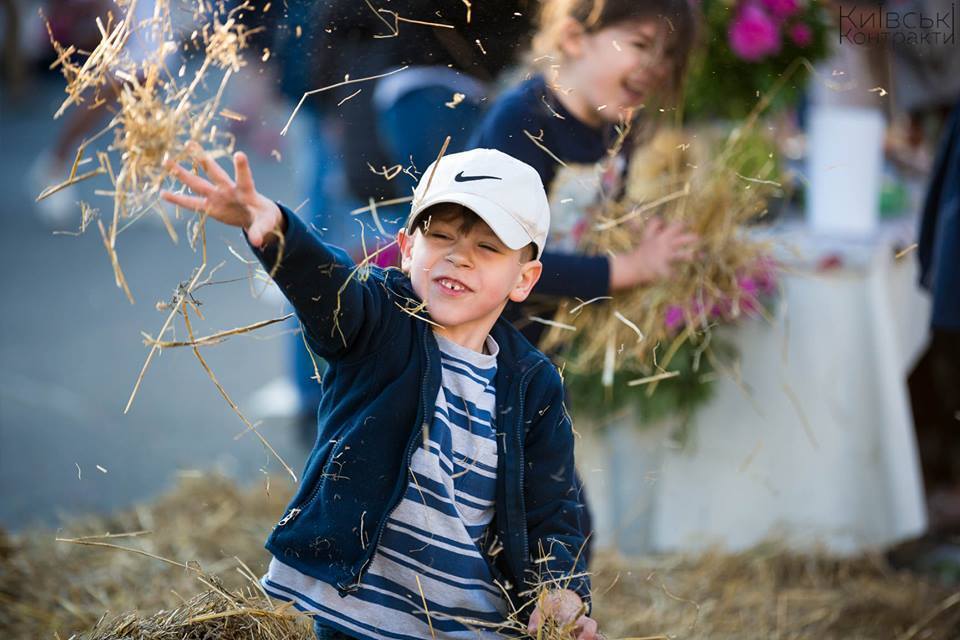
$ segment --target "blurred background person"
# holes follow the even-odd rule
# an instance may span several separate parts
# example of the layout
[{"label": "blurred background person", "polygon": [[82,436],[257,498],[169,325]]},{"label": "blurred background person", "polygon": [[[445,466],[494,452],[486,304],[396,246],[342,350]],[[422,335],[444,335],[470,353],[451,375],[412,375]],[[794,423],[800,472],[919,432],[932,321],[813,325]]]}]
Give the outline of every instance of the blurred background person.
[{"label": "blurred background person", "polygon": [[[655,116],[665,111],[673,113],[682,88],[687,62],[694,44],[695,16],[686,0],[653,0],[641,3],[609,0],[601,4],[586,0],[575,2],[545,2],[531,58],[536,73],[499,97],[477,131],[471,146],[497,148],[537,168],[551,201],[551,230],[541,283],[523,310],[513,307],[508,315],[524,327],[524,334],[536,345],[545,325],[528,322],[527,316],[553,317],[560,298],[594,299],[669,276],[673,262],[690,259],[695,238],[677,226],[649,225],[636,249],[619,255],[586,255],[578,250],[580,237],[591,223],[591,211],[605,198],[619,197],[631,152],[655,126]],[[610,150],[618,145],[618,124],[634,127],[611,158]]]},{"label": "blurred background person", "polygon": [[[452,138],[446,153],[463,150],[487,103],[497,77],[516,63],[527,48],[535,3],[525,0],[467,5],[460,0],[391,2],[383,7],[344,0],[320,3],[290,2],[279,53],[284,60],[281,86],[292,101],[308,91],[352,79],[381,75],[406,66],[406,70],[369,82],[351,84],[308,97],[301,112],[307,111],[318,134],[310,150],[311,175],[306,204],[300,212],[330,242],[344,248],[356,260],[381,248],[375,262],[383,267],[395,263],[399,252],[389,246],[409,209],[409,204],[377,207],[376,219],[369,212],[351,216],[350,211],[376,202],[409,196],[422,170],[435,159],[447,135]],[[305,439],[310,439],[321,390],[315,374],[325,366],[306,349],[298,333],[289,338],[290,376],[270,382],[249,401],[257,415],[290,416],[306,428]]]}]

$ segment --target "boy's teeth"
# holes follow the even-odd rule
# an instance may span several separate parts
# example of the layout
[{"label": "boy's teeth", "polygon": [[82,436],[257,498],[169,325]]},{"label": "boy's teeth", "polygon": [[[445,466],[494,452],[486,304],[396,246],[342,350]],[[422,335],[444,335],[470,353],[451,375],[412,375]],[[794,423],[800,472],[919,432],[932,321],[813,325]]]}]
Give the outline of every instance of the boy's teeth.
[{"label": "boy's teeth", "polygon": [[447,288],[452,290],[456,290],[458,291],[463,289],[463,287],[455,284],[450,281],[446,280],[440,280],[441,284]]}]

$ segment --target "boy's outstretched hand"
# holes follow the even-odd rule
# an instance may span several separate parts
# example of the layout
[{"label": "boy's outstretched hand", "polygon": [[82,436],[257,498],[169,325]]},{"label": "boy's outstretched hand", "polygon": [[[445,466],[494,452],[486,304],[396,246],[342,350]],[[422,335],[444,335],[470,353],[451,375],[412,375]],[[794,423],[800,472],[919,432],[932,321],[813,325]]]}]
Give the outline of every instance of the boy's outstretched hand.
[{"label": "boy's outstretched hand", "polygon": [[191,195],[161,191],[161,197],[167,202],[197,212],[205,213],[225,224],[243,228],[251,244],[258,249],[284,232],[282,215],[278,206],[272,201],[256,191],[247,156],[240,151],[233,155],[235,181],[209,154],[193,146],[196,160],[209,180],[194,174],[178,164],[171,163],[167,166],[172,175],[189,188],[195,195]]},{"label": "boy's outstretched hand", "polygon": [[577,593],[568,589],[549,591],[541,597],[529,620],[528,627],[528,634],[536,636],[537,631],[547,618],[564,625],[573,625],[576,640],[595,640],[600,638],[597,622],[582,613],[585,609],[581,599]]}]

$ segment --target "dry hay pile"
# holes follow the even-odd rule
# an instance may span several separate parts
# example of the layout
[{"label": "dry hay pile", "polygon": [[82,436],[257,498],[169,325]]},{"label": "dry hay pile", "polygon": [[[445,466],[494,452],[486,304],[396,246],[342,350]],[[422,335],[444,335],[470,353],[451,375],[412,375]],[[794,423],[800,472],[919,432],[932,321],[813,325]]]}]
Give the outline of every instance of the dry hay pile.
[{"label": "dry hay pile", "polygon": [[[244,564],[255,577],[264,571],[269,557],[262,544],[291,495],[287,487],[259,487],[242,492],[231,480],[216,476],[183,476],[175,490],[153,502],[104,517],[86,517],[66,522],[58,531],[32,531],[9,537],[0,546],[0,638],[63,638],[92,627],[107,613],[109,617],[128,611],[153,612],[162,609],[214,612],[233,600],[209,595],[195,602],[189,599],[212,588],[197,579],[202,578],[262,609],[267,601],[249,592],[253,585]],[[166,638],[161,635],[101,635],[92,637]],[[140,629],[156,628],[156,620],[142,623]],[[58,543],[57,538],[78,541]],[[226,638],[263,637],[237,635]],[[138,550],[133,552],[114,547]]]},{"label": "dry hay pile", "polygon": [[594,586],[596,603],[595,613],[608,637],[662,636],[672,638],[721,640],[764,639],[871,640],[950,640],[960,637],[960,594],[910,574],[892,570],[880,555],[841,560],[823,555],[800,555],[787,552],[781,546],[771,543],[740,554],[707,553],[698,557],[674,555],[628,560],[605,556],[595,566]]},{"label": "dry hay pile", "polygon": [[769,247],[745,234],[745,226],[765,215],[768,197],[781,191],[775,180],[778,172],[771,145],[753,123],[747,123],[724,138],[713,131],[663,129],[633,153],[622,199],[604,201],[592,215],[592,224],[580,241],[580,250],[588,254],[624,253],[634,249],[645,227],[655,219],[679,223],[699,236],[696,259],[676,266],[669,278],[614,295],[611,299],[566,301],[553,319],[540,346],[549,351],[558,350],[566,355],[566,370],[576,375],[589,375],[611,388],[616,373],[632,374],[631,386],[652,383],[650,393],[658,381],[678,374],[669,365],[680,348],[690,341],[698,347],[697,357],[713,358],[709,340],[711,330],[720,323],[732,321],[748,313],[764,314],[756,282],[772,278],[773,266],[768,257]]},{"label": "dry hay pile", "polygon": [[305,617],[287,607],[277,606],[264,594],[248,590],[244,592],[230,592],[223,589],[213,581],[207,580],[210,590],[197,595],[170,611],[162,610],[153,615],[144,617],[136,613],[128,613],[112,619],[105,618],[90,631],[79,636],[83,640],[203,640],[210,638],[225,640],[312,640],[315,636],[311,625]]},{"label": "dry hay pile", "polygon": [[[67,638],[78,632],[88,640],[120,639],[157,640],[212,638],[262,640],[311,638],[309,621],[264,597],[254,583],[269,559],[261,544],[289,498],[288,489],[257,487],[242,491],[221,476],[185,476],[174,491],[153,502],[106,517],[88,517],[67,522],[58,535],[77,542],[56,542],[54,532],[36,531],[0,538],[0,638]],[[608,638],[679,638],[720,640],[814,638],[818,640],[951,640],[960,637],[960,595],[910,574],[893,572],[879,556],[845,560],[790,554],[774,544],[733,555],[714,552],[697,557],[674,555],[628,559],[602,555],[594,566],[595,614]],[[104,537],[105,532],[130,532],[137,535]]]}]

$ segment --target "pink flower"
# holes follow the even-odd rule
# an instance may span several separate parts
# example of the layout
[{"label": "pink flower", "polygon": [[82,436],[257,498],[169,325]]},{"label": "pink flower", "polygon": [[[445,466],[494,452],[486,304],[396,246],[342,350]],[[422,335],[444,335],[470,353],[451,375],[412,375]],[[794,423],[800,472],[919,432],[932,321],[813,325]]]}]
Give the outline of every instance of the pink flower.
[{"label": "pink flower", "polygon": [[799,4],[798,0],[762,0],[764,5],[771,15],[781,20],[789,17],[795,14],[799,9]]},{"label": "pink flower", "polygon": [[779,268],[777,261],[768,256],[760,258],[757,262],[755,269],[751,275],[751,279],[756,283],[758,290],[761,295],[770,295],[776,292],[777,288],[777,272]]},{"label": "pink flower", "polygon": [[758,299],[758,295],[760,291],[760,285],[753,277],[747,276],[738,277],[738,285],[741,291],[741,295],[739,303],[740,309],[744,312],[749,315],[757,313],[760,307]]},{"label": "pink flower", "polygon": [[680,326],[684,320],[684,314],[682,309],[677,306],[669,306],[665,313],[665,324],[668,330],[672,330]]},{"label": "pink flower", "polygon": [[728,317],[732,314],[733,308],[733,303],[729,300],[720,300],[715,302],[710,311],[710,317],[716,319]]},{"label": "pink flower", "polygon": [[735,54],[745,61],[756,62],[769,55],[778,53],[781,46],[780,33],[777,26],[766,12],[758,5],[751,3],[744,5],[737,16],[732,22],[728,31],[728,37],[731,47]]},{"label": "pink flower", "polygon": [[800,47],[806,47],[811,43],[813,35],[812,30],[806,23],[795,23],[789,30],[789,37],[794,43]]},{"label": "pink flower", "polygon": [[759,291],[759,287],[755,279],[749,276],[741,276],[738,280],[738,285],[742,293],[748,296],[755,297]]},{"label": "pink flower", "polygon": [[742,311],[749,315],[755,315],[760,313],[762,309],[761,297],[773,294],[776,289],[776,273],[777,263],[771,257],[760,257],[747,274],[739,275],[737,279],[737,284],[740,291],[739,306]]}]

